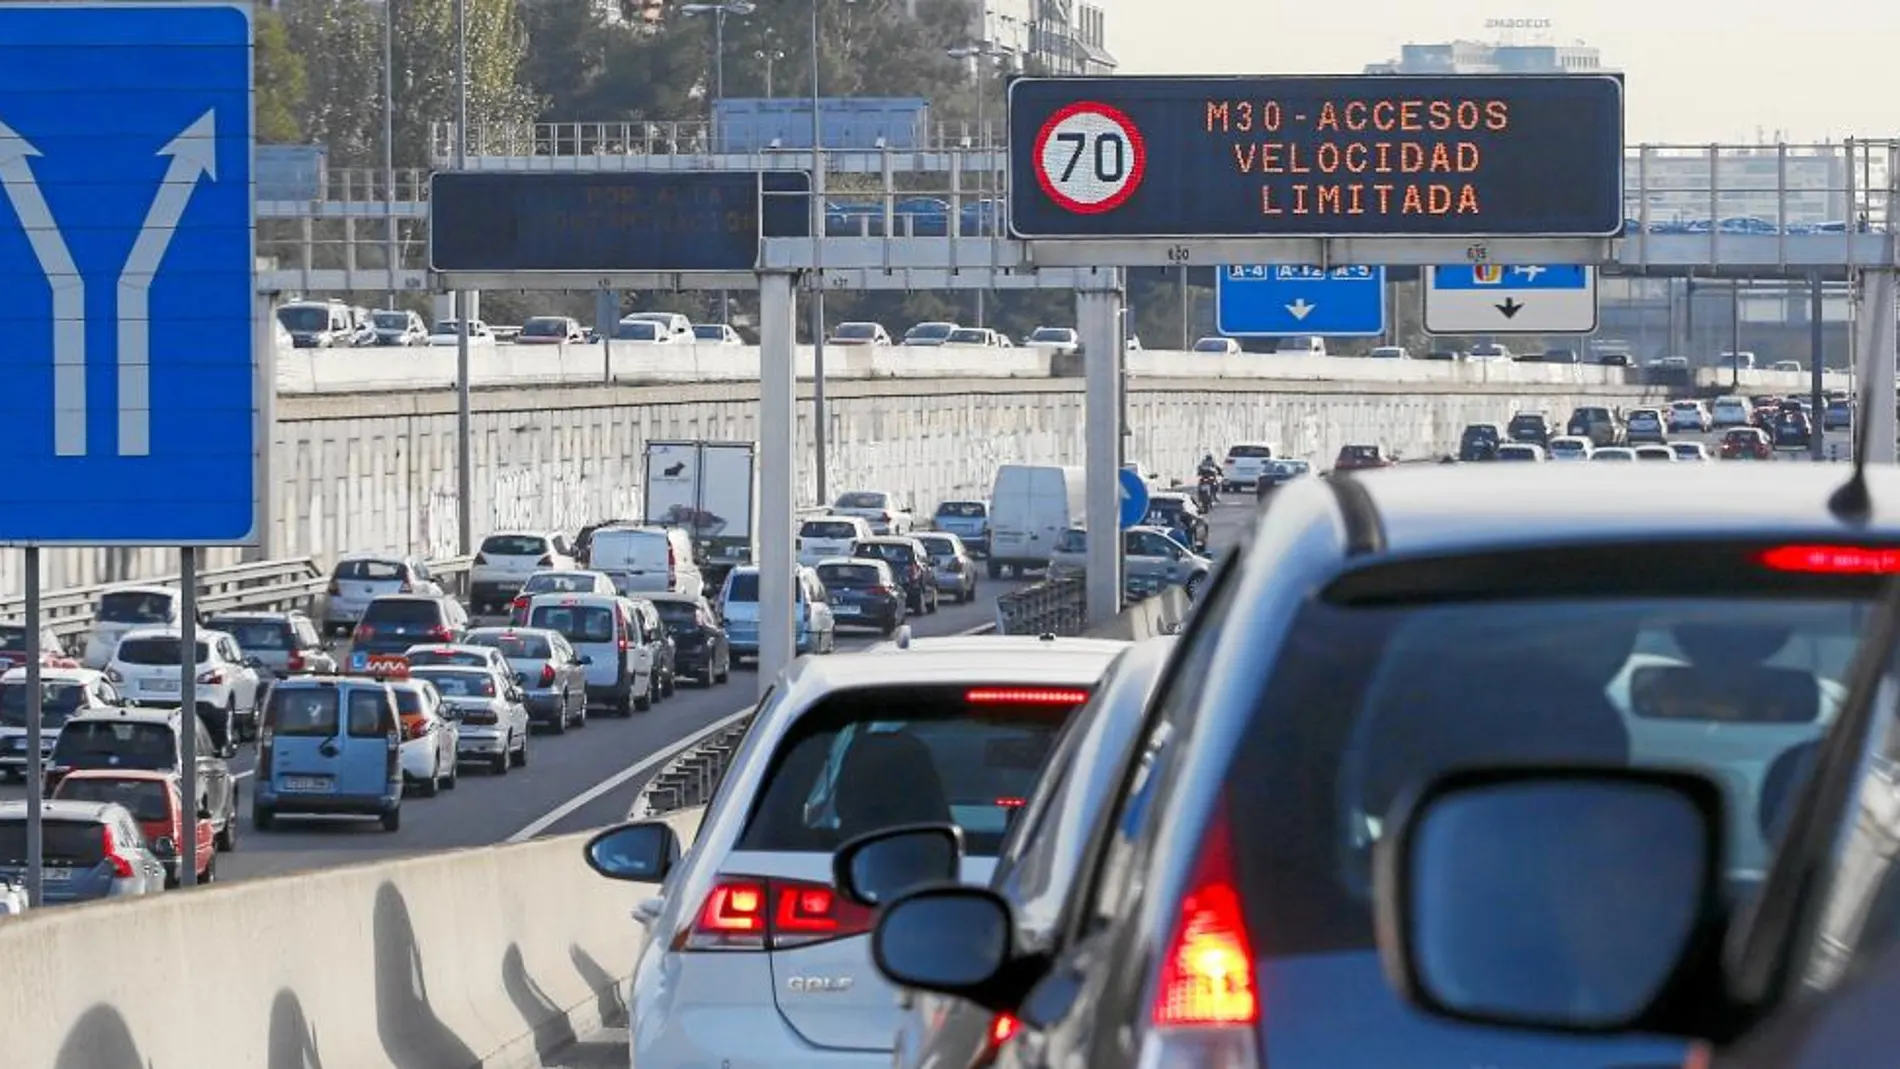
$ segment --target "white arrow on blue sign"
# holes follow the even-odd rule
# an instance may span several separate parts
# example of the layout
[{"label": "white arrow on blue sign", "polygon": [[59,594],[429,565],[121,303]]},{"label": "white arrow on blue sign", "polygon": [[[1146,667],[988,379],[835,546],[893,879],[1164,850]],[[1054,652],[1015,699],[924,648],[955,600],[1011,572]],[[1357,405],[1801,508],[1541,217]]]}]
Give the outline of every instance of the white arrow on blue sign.
[{"label": "white arrow on blue sign", "polygon": [[1128,468],[1123,468],[1119,470],[1120,495],[1120,510],[1119,515],[1121,528],[1126,529],[1139,525],[1147,515],[1150,503],[1150,493],[1146,482],[1138,472]]},{"label": "white arrow on blue sign", "polygon": [[1219,334],[1235,337],[1310,336],[1335,337],[1360,337],[1381,335],[1386,328],[1387,304],[1386,273],[1384,267],[1342,266],[1327,269],[1314,266],[1284,265],[1229,265],[1218,269],[1216,291],[1216,321]]}]

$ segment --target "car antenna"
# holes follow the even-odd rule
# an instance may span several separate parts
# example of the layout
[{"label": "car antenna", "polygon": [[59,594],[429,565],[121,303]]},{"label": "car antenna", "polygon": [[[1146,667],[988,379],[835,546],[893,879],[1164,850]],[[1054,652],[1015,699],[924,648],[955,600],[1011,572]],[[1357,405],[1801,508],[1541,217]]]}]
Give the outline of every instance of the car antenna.
[{"label": "car antenna", "polygon": [[1871,371],[1880,355],[1877,346],[1869,346],[1865,366],[1858,369],[1861,379],[1861,390],[1858,413],[1853,423],[1851,470],[1848,480],[1834,491],[1827,503],[1828,512],[1844,523],[1863,524],[1871,520],[1872,502],[1866,479],[1866,469],[1870,440],[1870,427],[1876,422],[1871,416],[1875,403],[1874,388],[1878,382],[1887,381],[1885,376],[1876,377]]}]

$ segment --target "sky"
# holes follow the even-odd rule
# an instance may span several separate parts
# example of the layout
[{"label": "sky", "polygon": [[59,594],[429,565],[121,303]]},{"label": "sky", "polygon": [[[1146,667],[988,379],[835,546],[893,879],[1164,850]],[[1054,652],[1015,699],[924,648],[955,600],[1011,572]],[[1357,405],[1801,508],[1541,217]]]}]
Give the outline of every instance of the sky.
[{"label": "sky", "polygon": [[1338,0],[1303,9],[1281,0],[1092,0],[1106,10],[1107,44],[1125,74],[1230,74],[1359,73],[1365,64],[1396,58],[1404,43],[1437,43],[1457,39],[1496,41],[1499,32],[1484,29],[1486,18],[1547,18],[1551,31],[1519,34],[1515,43],[1590,44],[1600,48],[1604,65],[1626,73],[1626,143],[1694,145],[1900,137],[1900,4],[1852,0],[1565,0]]}]

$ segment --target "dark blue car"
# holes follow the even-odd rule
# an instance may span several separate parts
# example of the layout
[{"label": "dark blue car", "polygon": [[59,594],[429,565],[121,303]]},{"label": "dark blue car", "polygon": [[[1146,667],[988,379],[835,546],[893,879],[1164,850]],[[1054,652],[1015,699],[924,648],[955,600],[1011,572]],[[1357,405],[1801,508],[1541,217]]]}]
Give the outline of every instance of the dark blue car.
[{"label": "dark blue car", "polygon": [[908,615],[904,589],[894,579],[889,565],[880,560],[855,559],[824,561],[817,566],[816,571],[829,596],[831,607],[838,626],[873,628],[886,635],[892,634]]}]

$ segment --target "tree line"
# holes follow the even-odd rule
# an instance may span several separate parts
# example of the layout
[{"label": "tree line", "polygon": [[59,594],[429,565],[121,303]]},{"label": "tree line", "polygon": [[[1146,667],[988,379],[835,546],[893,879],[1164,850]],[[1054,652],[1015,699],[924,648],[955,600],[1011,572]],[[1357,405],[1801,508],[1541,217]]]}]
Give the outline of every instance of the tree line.
[{"label": "tree line", "polygon": [[[968,64],[945,53],[970,42],[977,0],[917,0],[914,17],[903,0],[759,0],[753,14],[725,18],[722,50],[716,58],[714,17],[671,13],[658,33],[644,32],[638,21],[610,19],[597,0],[465,0],[468,59],[468,111],[471,123],[682,121],[707,118],[720,74],[726,97],[808,96],[815,61],[825,96],[924,97],[939,122],[972,118],[981,92],[994,123],[1003,113],[1003,71],[986,71],[973,80]],[[399,169],[431,167],[431,127],[455,118],[457,46],[454,0],[282,0],[276,9],[257,12],[255,45],[258,138],[265,143],[324,145],[332,167],[381,167],[384,148],[383,94],[387,48],[394,166]],[[968,291],[914,293],[834,293],[827,298],[829,320],[874,319],[897,331],[924,319],[970,320],[974,298]],[[987,322],[1018,337],[1039,324],[1072,322],[1070,295],[1029,291],[992,295]],[[592,318],[591,297],[485,294],[484,317],[499,323],[541,310]],[[1162,337],[1179,331],[1179,302],[1165,298],[1171,286],[1143,278],[1134,283],[1139,327]],[[694,316],[711,312],[705,294],[667,294],[664,305]],[[815,57],[811,40],[811,3],[817,3],[820,26]],[[737,301],[742,322],[751,302]]]}]

